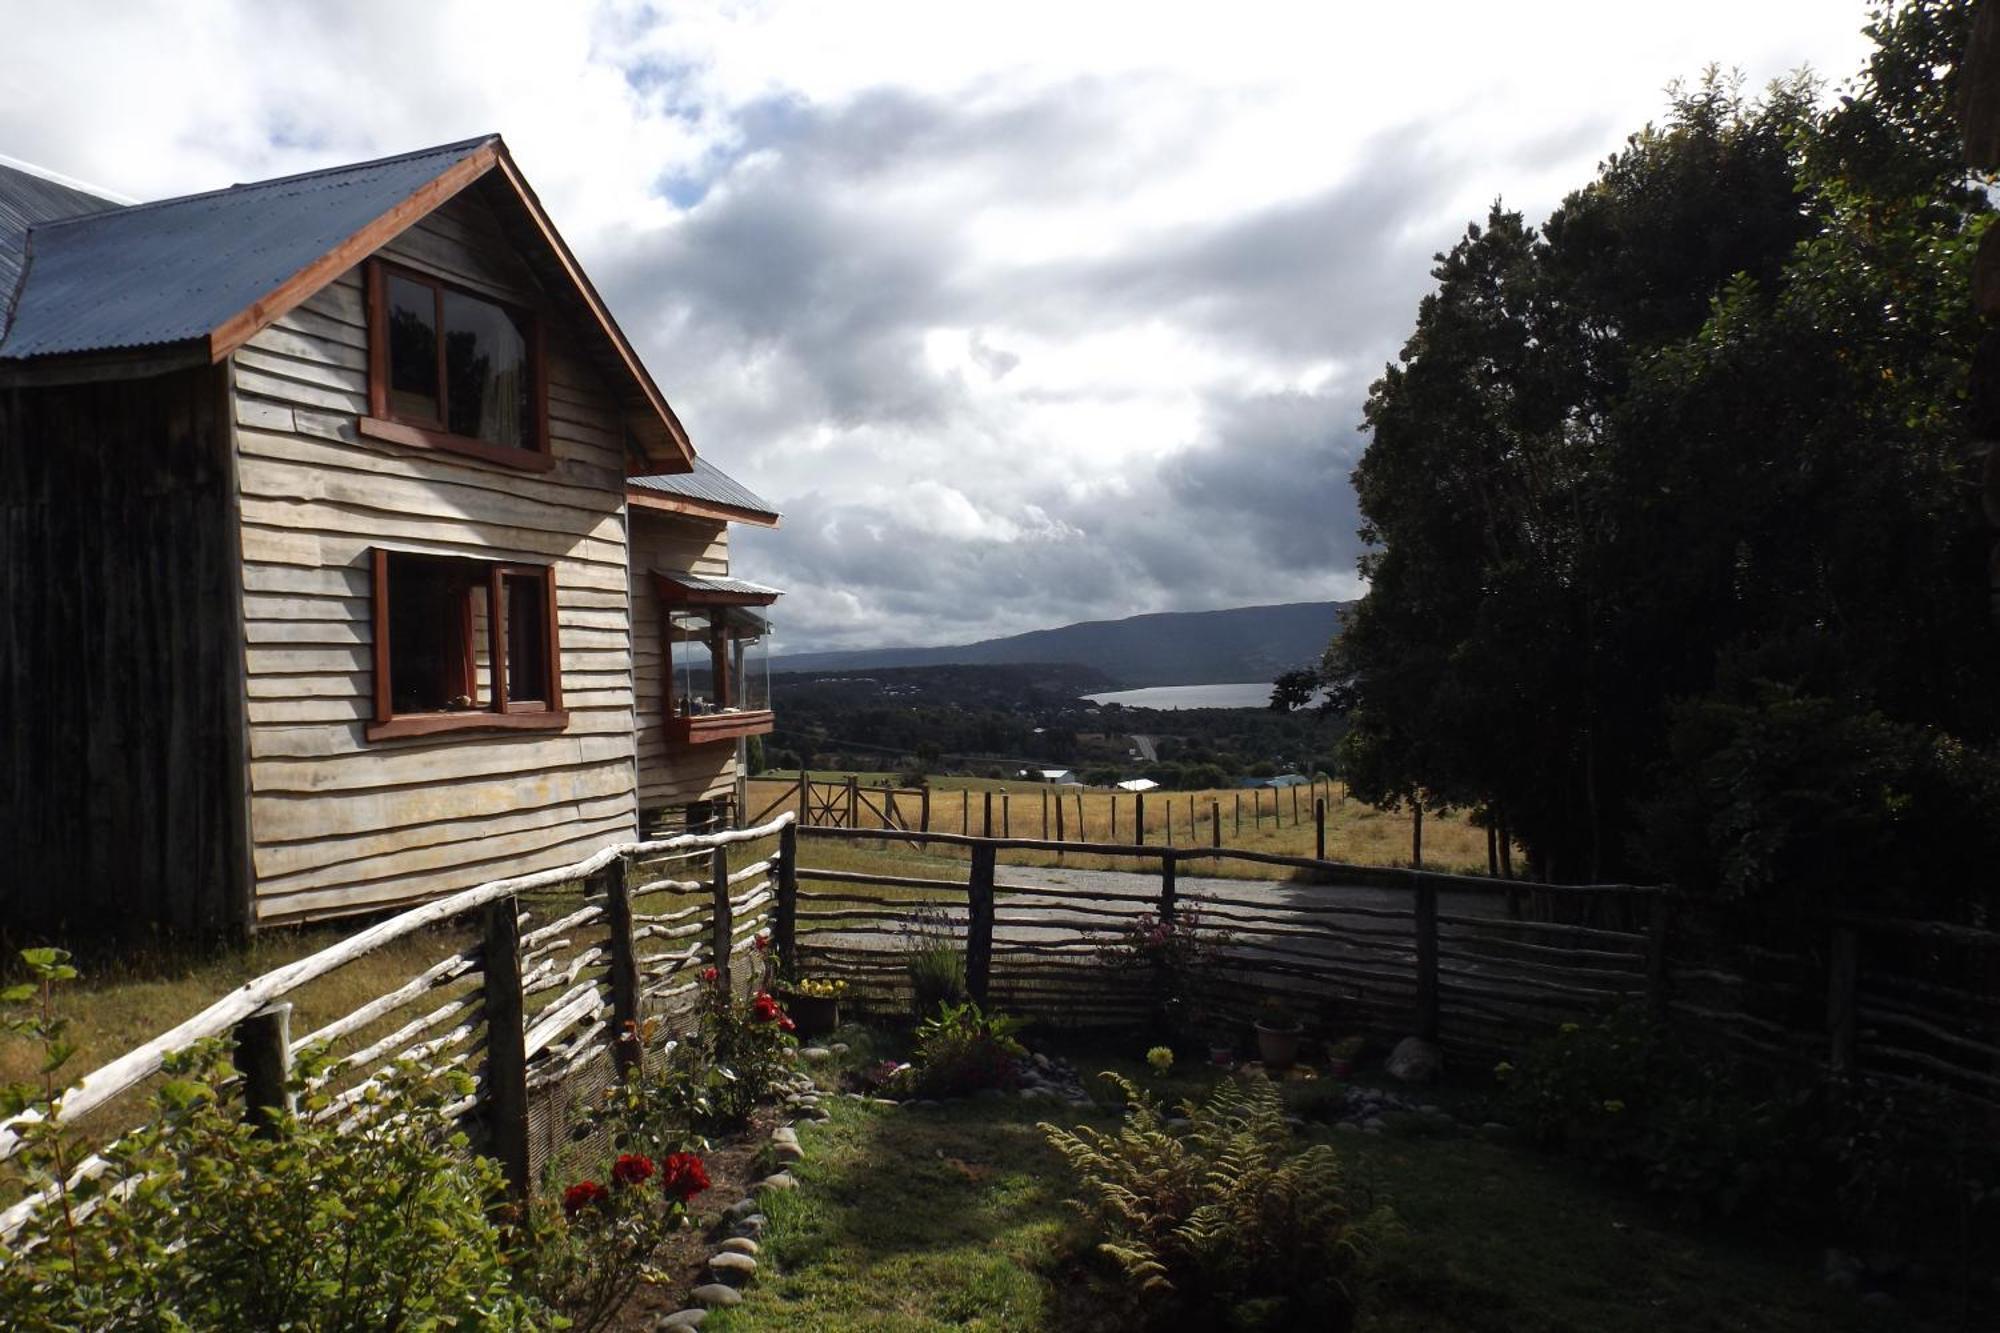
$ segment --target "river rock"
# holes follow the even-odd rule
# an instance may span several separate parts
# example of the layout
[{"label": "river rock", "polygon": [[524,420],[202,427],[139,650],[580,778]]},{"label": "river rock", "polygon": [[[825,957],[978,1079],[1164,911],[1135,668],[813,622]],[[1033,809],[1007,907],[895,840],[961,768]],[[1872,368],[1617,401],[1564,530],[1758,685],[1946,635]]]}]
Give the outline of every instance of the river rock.
[{"label": "river rock", "polygon": [[675,1331],[697,1329],[704,1323],[708,1310],[701,1308],[692,1308],[674,1312],[664,1316],[653,1326],[657,1333],[677,1333]]},{"label": "river rock", "polygon": [[1390,1075],[1405,1083],[1429,1083],[1436,1079],[1442,1068],[1442,1054],[1434,1044],[1419,1037],[1405,1037],[1393,1050],[1386,1064],[1386,1068]]},{"label": "river rock", "polygon": [[740,1285],[754,1277],[758,1267],[757,1260],[747,1255],[729,1251],[725,1251],[711,1256],[708,1265],[710,1272],[724,1282]]},{"label": "river rock", "polygon": [[802,1048],[799,1052],[800,1057],[809,1062],[818,1063],[832,1059],[834,1052],[826,1047],[815,1046]]},{"label": "river rock", "polygon": [[720,1307],[726,1308],[736,1306],[742,1302],[744,1296],[735,1288],[722,1283],[711,1283],[694,1289],[690,1294],[691,1299],[710,1309]]},{"label": "river rock", "polygon": [[751,1188],[753,1195],[769,1191],[789,1191],[797,1188],[798,1182],[796,1178],[785,1172],[779,1172],[756,1182]]},{"label": "river rock", "polygon": [[752,1256],[758,1255],[760,1248],[757,1241],[746,1237],[736,1236],[725,1239],[721,1243],[720,1248],[725,1251]]}]

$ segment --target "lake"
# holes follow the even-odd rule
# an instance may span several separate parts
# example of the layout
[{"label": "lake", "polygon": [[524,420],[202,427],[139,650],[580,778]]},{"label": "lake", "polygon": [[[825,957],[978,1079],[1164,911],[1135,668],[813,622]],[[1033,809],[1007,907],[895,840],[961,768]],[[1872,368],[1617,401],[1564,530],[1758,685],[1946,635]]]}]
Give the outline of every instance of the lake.
[{"label": "lake", "polygon": [[1116,703],[1123,706],[1167,710],[1197,708],[1252,708],[1268,706],[1273,686],[1269,681],[1150,687],[1083,695],[1086,700],[1100,704]]}]

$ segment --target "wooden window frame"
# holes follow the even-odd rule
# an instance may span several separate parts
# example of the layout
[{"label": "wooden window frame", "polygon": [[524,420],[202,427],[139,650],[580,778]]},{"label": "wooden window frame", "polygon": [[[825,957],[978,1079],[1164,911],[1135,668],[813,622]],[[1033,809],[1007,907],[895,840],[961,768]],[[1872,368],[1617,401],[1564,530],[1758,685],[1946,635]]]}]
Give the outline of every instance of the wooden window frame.
[{"label": "wooden window frame", "polygon": [[[570,719],[562,699],[559,616],[554,566],[489,561],[377,547],[371,549],[374,719],[364,730],[369,742],[458,731],[561,731]],[[471,566],[485,573],[488,600],[489,702],[485,708],[454,712],[394,713],[391,656],[390,559],[399,554]],[[508,700],[506,599],[504,582],[508,577],[536,579],[542,585],[543,627],[550,699],[530,701]],[[477,673],[472,659],[471,602],[469,597],[461,604],[467,680]]]},{"label": "wooden window frame", "polygon": [[729,637],[721,625],[720,613],[732,606],[769,606],[777,594],[694,592],[665,577],[655,574],[656,592],[663,606],[660,625],[663,671],[662,707],[669,742],[680,744],[696,744],[771,733],[775,728],[775,712],[770,708],[695,715],[679,714],[673,617],[678,613],[706,613],[710,619],[706,640],[711,658],[711,677],[719,697],[727,698],[738,686],[730,666]]},{"label": "wooden window frame", "polygon": [[[365,265],[368,353],[369,413],[358,420],[359,434],[392,443],[444,451],[525,471],[545,472],[554,469],[548,421],[546,349],[543,320],[537,311],[510,303],[410,267],[377,258]],[[446,428],[448,395],[442,295],[448,290],[506,311],[525,324],[531,377],[529,423],[534,443],[532,448],[508,446],[451,432]],[[439,418],[407,418],[394,412],[390,399],[386,277],[391,274],[433,290],[437,338]]]}]

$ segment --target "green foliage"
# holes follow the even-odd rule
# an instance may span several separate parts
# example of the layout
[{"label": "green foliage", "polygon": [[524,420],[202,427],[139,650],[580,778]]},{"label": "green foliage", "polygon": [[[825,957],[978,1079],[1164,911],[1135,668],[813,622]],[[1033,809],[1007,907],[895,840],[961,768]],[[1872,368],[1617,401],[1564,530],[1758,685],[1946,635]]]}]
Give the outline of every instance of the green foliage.
[{"label": "green foliage", "polygon": [[1159,1007],[1157,1025],[1170,1038],[1187,1041],[1204,1028],[1206,1015],[1213,1006],[1216,962],[1231,938],[1226,930],[1213,925],[1200,899],[1191,895],[1180,902],[1174,915],[1165,919],[1146,912],[1134,917],[1099,953],[1107,965],[1142,973],[1153,987]]},{"label": "green foliage", "polygon": [[[331,1102],[314,1084],[322,1062],[305,1052],[293,1088],[300,1109],[253,1127],[226,1098],[227,1064],[220,1043],[207,1043],[167,1060],[153,1122],[103,1151],[104,1170],[84,1172],[75,1141],[45,1119],[29,1128],[19,1163],[30,1187],[54,1195],[0,1254],[0,1304],[12,1329],[310,1328],[324,1330],[535,1327],[544,1313],[512,1285],[513,1257],[485,1208],[502,1184],[496,1167],[472,1154],[440,1109],[471,1089],[464,1074],[436,1077],[404,1065],[376,1078],[340,1121],[316,1118]],[[51,987],[75,974],[59,951],[31,951],[23,957],[37,977],[39,1012],[8,1024],[45,1044],[45,1084],[21,1106],[18,1088],[9,1103],[44,1114],[63,1090],[56,1078],[66,1056],[50,1000]]]},{"label": "green foliage", "polygon": [[904,967],[912,988],[914,1015],[920,1019],[935,1014],[941,1006],[959,1005],[966,1001],[965,955],[958,944],[954,920],[941,908],[925,905],[913,909],[903,931]]},{"label": "green foliage", "polygon": [[[1354,793],[1368,801],[1477,809],[1529,849],[1535,872],[1570,881],[1647,873],[1681,848],[1649,839],[1643,808],[1712,777],[1713,759],[1755,726],[1676,728],[1711,697],[1753,711],[1822,699],[1844,716],[1939,732],[1969,751],[1989,750],[2000,733],[2000,705],[1984,683],[2000,644],[1985,605],[1984,528],[1965,442],[1974,437],[1965,379],[1979,331],[1969,292],[1970,261],[1991,209],[1958,164],[1950,102],[1971,11],[1961,0],[1886,5],[1875,17],[1876,56],[1839,105],[1824,107],[1804,80],[1778,84],[1756,99],[1716,75],[1675,93],[1663,123],[1640,132],[1536,232],[1499,206],[1443,257],[1403,354],[1374,386],[1366,414],[1373,439],[1354,477],[1366,525],[1368,597],[1352,611],[1324,669],[1349,728],[1341,758]],[[1753,846],[1763,839],[1799,852],[1821,826],[1873,823],[1885,854],[1913,853],[1949,820],[1953,800],[1882,821],[1868,809],[1885,783],[1923,805],[1938,790],[1903,744],[1915,772],[1833,789],[1851,811],[1800,810],[1760,793],[1739,805],[1746,864],[1718,872],[1743,884],[1812,869]],[[1768,692],[1731,688],[1731,669],[1764,681]],[[1953,853],[1966,864],[1983,855],[1977,834]],[[1823,768],[1866,767],[1858,749]]]},{"label": "green foliage", "polygon": [[977,1004],[969,1001],[959,1004],[946,1004],[918,1026],[908,1069],[896,1078],[898,1088],[911,1095],[934,1097],[960,1095],[985,1089],[1013,1087],[1019,1077],[1019,1063],[1028,1053],[1014,1035],[1021,1026],[1020,1020],[1004,1015],[983,1013]]},{"label": "green foliage", "polygon": [[1923,1246],[1938,1255],[1970,1256],[2000,1239],[2000,1155],[1969,1120],[1962,1104],[1885,1087],[1825,1085],[1810,1078],[1798,1081],[1719,1056],[1628,1008],[1595,1025],[1568,1024],[1498,1069],[1511,1114],[1537,1141],[1616,1180],[1643,1185],[1683,1218],[1726,1216],[1804,1227],[1859,1246]]},{"label": "green foliage", "polygon": [[[703,972],[695,1013],[696,1029],[683,1040],[666,1044],[657,1075],[647,1075],[630,1094],[644,1099],[644,1109],[627,1117],[633,1124],[667,1127],[663,1133],[711,1133],[737,1129],[747,1122],[756,1104],[767,1097],[787,1070],[797,1040],[791,1035],[792,1024],[775,998],[762,988],[739,996],[721,984],[714,967]],[[670,1151],[673,1143],[654,1139],[653,1148]]]},{"label": "green foliage", "polygon": [[1386,1216],[1359,1222],[1349,1212],[1339,1158],[1328,1146],[1295,1147],[1277,1089],[1263,1077],[1222,1081],[1204,1102],[1182,1104],[1190,1126],[1178,1133],[1166,1128],[1159,1105],[1131,1081],[1107,1072],[1129,1103],[1125,1123],[1115,1135],[1080,1126],[1073,1133],[1044,1123],[1040,1128],[1076,1172],[1084,1197],[1075,1205],[1100,1237],[1099,1250],[1112,1259],[1154,1315],[1219,1315],[1235,1327],[1347,1329],[1354,1321],[1356,1283],[1370,1233],[1390,1225]]}]

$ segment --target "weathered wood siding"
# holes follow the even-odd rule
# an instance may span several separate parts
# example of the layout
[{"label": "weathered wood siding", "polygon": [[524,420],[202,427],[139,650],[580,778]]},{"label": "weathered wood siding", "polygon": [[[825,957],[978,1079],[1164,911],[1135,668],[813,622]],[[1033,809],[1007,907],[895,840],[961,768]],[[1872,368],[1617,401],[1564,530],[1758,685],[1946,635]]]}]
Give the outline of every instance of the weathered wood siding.
[{"label": "weathered wood siding", "polygon": [[[357,437],[357,418],[367,412],[365,309],[359,268],[257,336],[232,357],[241,496],[251,822],[257,919],[268,921],[378,908],[572,861],[635,831],[632,668],[621,426],[613,399],[579,357],[563,323],[547,322],[552,472],[537,474]],[[465,732],[371,743],[363,735],[372,711],[370,547],[555,565],[563,695],[572,720],[562,733]],[[509,245],[484,203],[468,192],[383,249],[384,256],[502,299],[543,307],[536,278]]]},{"label": "weathered wood siding", "polygon": [[237,643],[236,541],[222,371],[204,368],[122,382],[0,390],[0,794],[0,934],[58,929],[105,934],[139,933],[155,927],[208,934],[237,931],[245,924],[241,664]]},{"label": "weathered wood siding", "polygon": [[732,792],[736,774],[736,745],[728,742],[670,746],[665,736],[666,682],[663,649],[663,607],[651,577],[653,573],[689,572],[713,576],[728,575],[727,529],[723,523],[635,508],[632,515],[632,554],[633,657],[638,716],[638,807],[646,815]]}]

